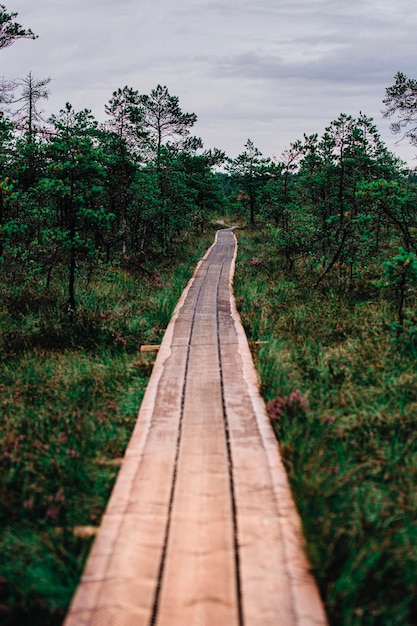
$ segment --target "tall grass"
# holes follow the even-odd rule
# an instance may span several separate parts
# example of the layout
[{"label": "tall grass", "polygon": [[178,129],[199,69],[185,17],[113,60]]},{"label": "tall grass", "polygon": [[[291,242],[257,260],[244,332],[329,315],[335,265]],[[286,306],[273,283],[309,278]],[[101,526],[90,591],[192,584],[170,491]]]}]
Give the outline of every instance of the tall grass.
[{"label": "tall grass", "polygon": [[[266,341],[253,349],[262,389],[280,445],[308,544],[308,554],[326,606],[330,622],[334,626],[410,626],[417,623],[417,370],[416,365],[417,347],[412,337],[397,340],[388,326],[395,317],[395,309],[385,294],[364,281],[358,281],[357,289],[349,292],[339,288],[336,278],[328,281],[321,290],[312,290],[315,269],[300,264],[290,276],[283,270],[278,249],[274,250],[268,240],[268,231],[239,234],[239,251],[235,290],[243,322],[251,339]],[[259,249],[269,251],[260,257]]]},{"label": "tall grass", "polygon": [[0,363],[0,396],[1,418],[0,441],[0,623],[5,626],[61,624],[92,540],[76,529],[98,526],[133,426],[152,367],[153,357],[140,353],[140,344],[159,343],[177,300],[191,275],[197,260],[213,239],[210,234],[206,239],[185,242],[182,253],[174,260],[162,259],[147,273],[115,264],[99,269],[88,285],[79,280],[77,317],[71,325],[66,322],[65,297],[56,272],[56,283],[47,291],[41,281],[9,285],[5,277],[0,287],[3,298],[0,307],[0,344],[2,355]]}]

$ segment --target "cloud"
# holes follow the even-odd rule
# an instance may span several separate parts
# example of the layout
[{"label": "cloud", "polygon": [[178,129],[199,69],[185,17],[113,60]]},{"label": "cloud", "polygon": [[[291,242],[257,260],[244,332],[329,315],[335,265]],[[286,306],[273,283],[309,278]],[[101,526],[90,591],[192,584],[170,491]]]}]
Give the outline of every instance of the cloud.
[{"label": "cloud", "polygon": [[[127,84],[146,94],[159,83],[164,84],[178,97],[184,110],[196,112],[199,119],[196,133],[203,136],[207,146],[216,145],[233,155],[240,151],[248,136],[252,137],[265,154],[278,153],[306,132],[319,132],[342,111],[356,115],[360,109],[373,116],[383,132],[384,139],[395,149],[394,139],[380,113],[385,90],[398,70],[415,77],[417,7],[414,0],[350,0],[349,4],[328,0],[166,0],[87,0],[13,0],[13,10],[19,12],[18,21],[40,35],[37,41],[21,41],[0,53],[0,76],[25,76],[30,69],[37,78],[53,76],[51,98],[45,109],[55,113],[68,100],[77,108],[91,108],[100,120],[104,115],[104,106],[114,90]],[[406,145],[397,149],[404,154]]]}]

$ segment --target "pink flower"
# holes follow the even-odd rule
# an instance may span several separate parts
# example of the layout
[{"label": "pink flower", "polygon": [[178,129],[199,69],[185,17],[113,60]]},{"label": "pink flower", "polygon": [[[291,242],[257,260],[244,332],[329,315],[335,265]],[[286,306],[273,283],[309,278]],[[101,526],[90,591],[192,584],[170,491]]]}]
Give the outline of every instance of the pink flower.
[{"label": "pink flower", "polygon": [[283,415],[283,410],[284,406],[282,398],[275,398],[275,399],[269,402],[266,407],[270,418],[271,420],[275,420],[279,418],[279,417]]},{"label": "pink flower", "polygon": [[302,395],[300,391],[296,391],[285,397],[278,397],[270,401],[267,405],[267,410],[271,420],[277,420],[285,414],[290,417],[307,413],[307,400]]},{"label": "pink flower", "polygon": [[51,507],[53,508],[48,509],[45,516],[51,519],[58,520],[59,518],[59,508],[55,507]]},{"label": "pink flower", "polygon": [[34,505],[34,498],[32,495],[31,497],[27,499],[27,500],[23,502],[23,507],[27,509],[32,509]]},{"label": "pink flower", "polygon": [[114,345],[120,344],[124,346],[127,344],[127,340],[118,333],[112,333],[113,341]]},{"label": "pink flower", "polygon": [[55,502],[60,502],[64,500],[64,496],[63,489],[59,489],[55,496]]}]

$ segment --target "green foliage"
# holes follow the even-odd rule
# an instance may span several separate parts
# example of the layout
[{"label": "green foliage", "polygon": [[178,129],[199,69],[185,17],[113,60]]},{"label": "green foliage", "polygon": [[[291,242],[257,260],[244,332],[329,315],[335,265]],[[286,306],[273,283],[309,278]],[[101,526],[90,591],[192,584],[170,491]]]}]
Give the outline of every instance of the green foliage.
[{"label": "green foliage", "polygon": [[13,20],[18,16],[18,12],[8,13],[4,4],[0,4],[0,50],[10,46],[18,39],[24,38],[35,39],[38,37],[29,29],[26,29]]},{"label": "green foliage", "polygon": [[261,159],[261,153],[249,138],[245,145],[245,150],[233,160],[229,158],[227,169],[231,176],[239,185],[240,190],[239,199],[243,202],[247,202],[249,206],[250,221],[253,226],[255,222],[256,205],[257,205],[256,199],[264,173],[269,164],[269,159]]},{"label": "green foliage", "polygon": [[56,625],[62,624],[66,608],[71,598],[71,588],[77,583],[78,571],[77,562],[73,555],[80,552],[86,557],[90,542],[73,536],[65,532],[57,532],[45,526],[41,535],[38,529],[29,527],[25,529],[11,525],[6,529],[0,540],[0,548],[4,557],[5,565],[1,568],[4,579],[0,590],[0,598],[6,602],[10,594],[16,602],[23,598],[22,605],[7,612],[3,603],[0,609],[0,615],[4,626],[31,624],[35,626]]},{"label": "green foliage", "polygon": [[[366,269],[370,256],[383,253],[381,243],[388,235],[397,238],[398,244],[410,249],[414,249],[415,210],[415,188],[405,180],[402,164],[385,148],[371,119],[362,114],[356,119],[346,114],[342,114],[326,128],[322,137],[314,134],[292,144],[278,163],[262,160],[254,153],[252,166],[246,165],[248,179],[254,181],[252,199],[248,191],[239,193],[241,200],[256,206],[259,217],[274,224],[274,236],[287,272],[292,273],[299,267],[307,264],[315,269],[321,266],[322,270],[313,283],[315,289],[332,274],[338,274],[340,287],[348,290]],[[236,160],[231,171],[237,173],[243,166],[241,161],[252,163],[245,153]],[[240,181],[244,181],[242,170]]]},{"label": "green foliage", "polygon": [[314,220],[311,214],[305,211],[302,207],[294,205],[290,205],[286,207],[285,228],[270,227],[271,233],[271,237],[281,251],[285,259],[286,268],[291,272],[297,259],[306,256],[307,252],[312,249],[316,232]]},{"label": "green foliage", "polygon": [[125,88],[114,91],[111,99],[105,107],[105,111],[109,118],[105,128],[110,131],[109,138],[114,141],[116,150],[114,154],[122,160],[129,156],[129,149],[135,154],[139,156],[141,149],[141,144],[147,137],[147,131],[143,127],[144,116],[140,104],[140,98],[137,91],[127,86],[123,87]]},{"label": "green foliage", "polygon": [[190,130],[198,119],[195,113],[184,113],[179,105],[179,100],[177,96],[172,96],[169,92],[166,86],[157,85],[148,96],[145,94],[140,96],[140,103],[143,114],[143,124],[147,134],[147,144],[152,153],[159,159],[161,148],[166,141],[170,141],[177,149],[192,150],[202,146],[201,139],[190,137]]},{"label": "green foliage", "polygon": [[417,80],[407,77],[403,72],[398,72],[395,76],[395,83],[386,89],[386,96],[383,101],[386,107],[383,117],[392,117],[395,115],[399,118],[391,124],[391,130],[396,134],[404,133],[404,136],[408,138],[414,146],[417,142],[417,129],[416,125],[417,119],[417,107],[416,103],[417,85]]},{"label": "green foliage", "polygon": [[[0,119],[0,271],[18,281],[45,280],[47,290],[58,277],[67,287],[66,302],[62,302],[62,311],[66,310],[67,322],[75,325],[78,312],[78,292],[84,279],[89,283],[94,273],[111,263],[122,262],[147,274],[157,258],[171,256],[177,252],[186,233],[191,230],[202,232],[216,210],[223,213],[224,195],[210,168],[225,157],[220,150],[207,150],[198,156],[195,149],[202,144],[190,136],[190,130],[197,118],[195,114],[182,112],[177,97],[170,95],[167,88],[159,86],[147,97],[128,87],[115,91],[105,110],[109,117],[107,124],[99,126],[89,110],[75,111],[69,103],[49,120],[50,132],[44,135],[37,134],[35,126],[39,116],[36,107],[37,99],[47,96],[46,86],[50,79],[36,81],[30,74],[23,82],[23,114],[32,116],[25,123],[25,132],[21,138],[3,114]],[[59,314],[60,323],[66,323]]]},{"label": "green foliage", "polygon": [[56,207],[60,214],[59,224],[56,231],[61,240],[62,247],[68,254],[68,312],[72,320],[76,311],[75,282],[77,259],[79,252],[89,252],[89,246],[84,233],[94,227],[104,226],[108,228],[113,216],[107,214],[99,202],[103,193],[104,172],[100,160],[100,154],[93,141],[93,134],[98,126],[89,111],[75,112],[69,103],[59,116],[51,118],[56,130],[50,140],[47,151],[50,161],[48,176],[40,182],[40,189],[56,199]]},{"label": "green foliage", "polygon": [[413,325],[410,319],[405,319],[405,313],[404,309],[406,304],[407,295],[411,288],[417,284],[417,258],[412,252],[408,252],[400,247],[399,253],[390,260],[384,262],[384,273],[390,287],[392,287],[395,294],[397,313],[397,319],[393,326],[399,336],[403,330],[407,321],[407,329],[408,333],[416,333],[417,329],[415,325],[415,320]]},{"label": "green foliage", "polygon": [[[377,257],[368,259],[366,271],[358,272],[357,280],[349,291],[339,289],[339,275],[327,274],[323,289],[311,290],[311,284],[322,270],[306,260],[298,262],[289,279],[288,270],[282,266],[280,245],[269,227],[252,232],[238,231],[239,251],[235,288],[238,305],[248,338],[261,341],[253,346],[253,353],[263,394],[267,402],[303,525],[309,558],[321,591],[331,626],[412,626],[417,618],[415,597],[417,553],[417,514],[415,494],[417,458],[415,406],[417,401],[416,343],[400,341],[387,331],[392,316],[391,293],[378,288],[383,278],[382,265]],[[401,284],[405,272],[409,287],[415,282],[416,261],[413,255],[403,250],[385,265],[392,277],[392,287]],[[416,306],[416,293],[410,288],[407,295],[410,309]],[[385,250],[391,243],[384,235],[380,244]]]},{"label": "green foliage", "polygon": [[316,289],[332,275],[338,275],[340,289],[352,289],[354,283],[367,269],[369,259],[374,255],[383,255],[383,242],[389,237],[410,250],[415,250],[415,186],[406,180],[404,165],[385,147],[371,118],[361,113],[357,118],[343,114],[329,124],[322,136],[313,134],[293,143],[277,163],[263,158],[250,141],[245,145],[246,150],[227,166],[232,180],[238,184],[237,199],[231,206],[236,215],[244,215],[248,204],[250,211],[250,220],[253,225],[255,211],[260,221],[265,220],[274,224],[274,238],[279,248],[286,271],[291,274],[306,264],[315,269],[321,266],[321,272],[311,285]]}]

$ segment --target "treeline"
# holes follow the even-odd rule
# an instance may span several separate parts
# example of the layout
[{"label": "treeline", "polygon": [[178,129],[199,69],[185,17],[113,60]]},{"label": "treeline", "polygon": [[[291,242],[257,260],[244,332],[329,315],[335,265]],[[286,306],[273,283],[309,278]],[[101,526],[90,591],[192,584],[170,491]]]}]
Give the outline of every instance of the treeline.
[{"label": "treeline", "polygon": [[190,134],[198,116],[182,111],[177,97],[169,94],[168,88],[158,85],[148,96],[128,87],[115,91],[105,108],[108,120],[100,125],[89,110],[77,111],[69,104],[44,123],[38,110],[40,98],[47,96],[47,80],[38,81],[30,74],[21,84],[18,116],[0,113],[0,258],[3,270],[16,280],[43,275],[48,286],[58,268],[65,268],[68,285],[68,310],[72,315],[76,308],[75,279],[81,264],[88,273],[96,264],[123,260],[145,270],[149,255],[171,255],[184,232],[203,228],[205,221],[222,210],[223,192],[211,167],[225,159],[220,150],[202,150],[202,140]]},{"label": "treeline", "polygon": [[[322,284],[326,290],[336,288],[342,291],[358,288],[374,294],[377,287],[387,289],[394,299],[396,318],[392,325],[397,336],[416,332],[414,316],[407,308],[407,302],[417,286],[417,189],[414,173],[385,146],[372,119],[361,113],[357,118],[342,114],[328,126],[322,136],[313,134],[293,143],[278,161],[264,158],[249,139],[244,151],[227,166],[229,173],[224,185],[235,211],[244,215],[254,224],[258,221],[269,225],[272,238],[282,260],[282,267],[293,281],[297,277],[297,268],[310,277],[311,288],[317,288]],[[401,109],[400,100],[388,110],[388,116]],[[234,180],[238,188],[230,184]]]},{"label": "treeline", "polygon": [[[99,124],[89,110],[75,111],[70,104],[44,123],[38,111],[38,101],[47,95],[47,80],[36,81],[31,74],[20,84],[19,117],[0,113],[0,258],[3,272],[14,281],[42,276],[48,289],[56,273],[67,282],[69,315],[77,309],[75,287],[77,272],[92,273],[97,265],[119,261],[145,272],[155,256],[174,254],[185,232],[200,232],[212,217],[226,213],[232,217],[269,223],[286,268],[291,272],[298,261],[308,261],[322,270],[314,282],[315,287],[334,269],[346,286],[352,285],[357,274],[366,271],[368,260],[385,251],[402,248],[406,255],[417,252],[415,240],[417,189],[404,164],[384,146],[373,120],[361,113],[357,118],[343,113],[326,128],[322,136],[314,134],[292,143],[279,160],[266,159],[249,139],[243,152],[232,160],[219,150],[203,150],[201,139],[190,134],[198,116],[183,112],[176,97],[159,84],[148,96],[128,87],[115,91],[105,108],[107,121]],[[213,171],[213,167],[226,163],[223,173]]]},{"label": "treeline", "polygon": [[313,134],[293,143],[277,162],[264,158],[249,139],[245,147],[245,151],[229,165],[229,171],[239,182],[238,204],[253,223],[258,218],[269,221],[277,244],[281,248],[287,268],[291,270],[298,259],[308,259],[323,269],[316,284],[336,266],[347,282],[352,282],[359,267],[363,267],[377,254],[389,239],[391,246],[400,246],[410,252],[417,252],[414,230],[417,225],[416,211],[417,189],[404,164],[386,148],[371,118],[361,114],[357,118],[342,114],[328,126],[322,136]]}]

